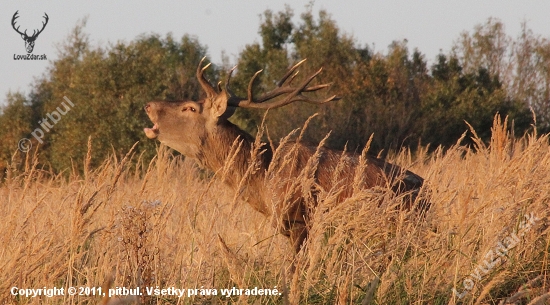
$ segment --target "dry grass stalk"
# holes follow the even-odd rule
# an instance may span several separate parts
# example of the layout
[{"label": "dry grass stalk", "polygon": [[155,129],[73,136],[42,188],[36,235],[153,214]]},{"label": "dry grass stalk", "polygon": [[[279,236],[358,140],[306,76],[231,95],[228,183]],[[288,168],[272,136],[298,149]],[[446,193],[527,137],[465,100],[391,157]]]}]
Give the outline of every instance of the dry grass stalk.
[{"label": "dry grass stalk", "polygon": [[[10,233],[0,236],[0,304],[80,304],[101,303],[101,296],[17,298],[10,294],[11,287],[30,288],[80,286],[99,286],[114,272],[112,286],[149,285],[161,287],[231,289],[236,283],[243,288],[277,288],[288,293],[282,296],[254,296],[228,299],[224,296],[196,296],[180,299],[151,296],[140,301],[144,304],[188,304],[242,302],[269,304],[311,304],[344,302],[356,304],[450,304],[496,304],[507,301],[534,304],[548,303],[548,276],[550,176],[550,148],[548,135],[514,140],[506,131],[506,120],[495,120],[494,139],[488,146],[480,142],[473,148],[459,144],[447,150],[437,150],[431,155],[422,154],[415,160],[406,150],[394,156],[395,162],[424,176],[428,180],[433,206],[421,222],[415,214],[393,208],[404,200],[402,196],[394,196],[388,188],[365,189],[357,179],[353,186],[353,195],[337,206],[339,187],[317,190],[318,206],[311,216],[310,236],[303,252],[294,256],[284,237],[277,235],[268,221],[215,179],[161,147],[156,158],[137,175],[130,165],[132,153],[120,159],[110,158],[99,168],[86,170],[85,179],[51,174],[39,169],[33,156],[28,156],[26,167],[15,167],[0,187],[0,214],[4,216],[0,229]],[[485,266],[486,255],[518,230],[525,214],[537,216],[534,223],[491,271],[486,273],[477,266]],[[316,167],[314,159],[291,188],[301,192],[311,185],[308,174]],[[291,149],[278,152],[278,166],[292,166]],[[297,270],[289,278],[284,271],[292,262]],[[466,279],[472,279],[476,288],[467,291],[464,285]],[[452,288],[465,293],[461,299],[453,295]],[[113,299],[107,302],[138,301],[133,299]],[[275,165],[269,173],[276,176],[280,169]],[[163,203],[152,208],[154,202]]]}]

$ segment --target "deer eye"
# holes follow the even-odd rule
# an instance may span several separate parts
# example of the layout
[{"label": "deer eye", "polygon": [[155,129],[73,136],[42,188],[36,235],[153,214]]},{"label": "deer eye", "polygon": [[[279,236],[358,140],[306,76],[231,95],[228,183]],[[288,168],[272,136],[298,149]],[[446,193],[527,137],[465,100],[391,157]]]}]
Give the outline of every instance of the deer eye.
[{"label": "deer eye", "polygon": [[190,106],[189,107],[185,107],[181,110],[183,111],[187,111],[190,110],[188,111],[196,112],[196,109],[194,107]]}]

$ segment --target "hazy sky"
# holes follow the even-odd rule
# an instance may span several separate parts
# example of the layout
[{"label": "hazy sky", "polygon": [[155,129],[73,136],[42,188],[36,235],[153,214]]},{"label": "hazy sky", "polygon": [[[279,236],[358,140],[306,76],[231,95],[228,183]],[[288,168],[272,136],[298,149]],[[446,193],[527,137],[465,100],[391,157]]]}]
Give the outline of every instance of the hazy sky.
[{"label": "hazy sky", "polygon": [[[201,44],[208,46],[209,54],[215,63],[221,63],[221,53],[223,49],[233,62],[245,45],[259,40],[258,29],[261,14],[267,9],[276,11],[283,10],[286,2],[294,9],[296,22],[310,1],[275,0],[271,1],[216,1],[212,0],[188,1],[4,1],[0,5],[0,36],[5,44],[0,45],[0,101],[4,103],[7,90],[29,92],[29,84],[37,77],[46,72],[51,60],[56,59],[57,51],[56,46],[64,40],[80,19],[89,16],[85,31],[89,34],[92,44],[104,46],[120,40],[128,42],[144,33],[157,33],[163,36],[170,31],[178,39],[186,33],[197,37]],[[402,0],[350,1],[316,0],[313,7],[315,12],[321,9],[327,10],[343,32],[353,35],[359,44],[372,46],[377,51],[385,52],[392,41],[407,39],[409,49],[418,48],[431,63],[441,49],[446,54],[462,31],[471,31],[475,25],[486,22],[489,17],[497,17],[505,23],[507,33],[515,37],[519,34],[521,21],[527,21],[529,27],[537,34],[550,39],[550,0],[523,0],[519,1],[503,0]],[[44,11],[49,15],[49,23],[37,39],[33,54],[47,54],[48,61],[34,61],[14,60],[14,55],[26,54],[24,40],[11,27],[12,16],[18,9],[20,17],[17,22],[21,30],[28,29],[28,35],[42,26]]]}]

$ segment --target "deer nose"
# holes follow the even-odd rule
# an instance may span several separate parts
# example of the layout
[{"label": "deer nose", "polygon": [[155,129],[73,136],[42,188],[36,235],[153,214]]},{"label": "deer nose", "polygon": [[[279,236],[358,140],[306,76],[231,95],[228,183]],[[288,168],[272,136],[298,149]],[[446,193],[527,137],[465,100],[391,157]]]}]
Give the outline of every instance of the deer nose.
[{"label": "deer nose", "polygon": [[144,106],[144,110],[147,112],[149,112],[150,106],[151,108],[150,102],[148,103]]}]

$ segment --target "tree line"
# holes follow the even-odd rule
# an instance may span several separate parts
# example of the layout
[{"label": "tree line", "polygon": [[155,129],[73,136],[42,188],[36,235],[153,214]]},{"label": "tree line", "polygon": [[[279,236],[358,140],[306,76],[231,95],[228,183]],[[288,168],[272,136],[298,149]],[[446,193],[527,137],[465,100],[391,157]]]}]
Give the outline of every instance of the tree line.
[{"label": "tree line", "polygon": [[[536,116],[536,127],[543,132],[550,131],[550,40],[536,35],[524,24],[517,38],[508,37],[501,21],[492,18],[459,36],[449,54],[439,54],[431,66],[419,50],[410,50],[406,41],[394,41],[385,52],[375,52],[338,28],[337,24],[325,10],[314,16],[310,8],[302,13],[298,22],[293,22],[294,11],[289,7],[279,12],[267,11],[262,14],[259,29],[260,41],[246,45],[237,58],[238,67],[230,86],[238,95],[245,95],[249,80],[259,70],[263,70],[254,88],[256,94],[272,89],[289,66],[302,59],[308,58],[296,80],[323,66],[319,82],[333,82],[329,91],[317,94],[342,96],[341,100],[321,106],[297,103],[269,111],[266,121],[270,137],[277,140],[303,124],[310,115],[318,113],[305,134],[305,141],[317,142],[331,131],[327,146],[340,149],[361,150],[373,133],[371,152],[377,153],[428,144],[432,147],[453,145],[468,128],[467,121],[483,139],[488,140],[494,115],[498,113],[513,120],[513,133],[521,135],[534,124],[533,112]],[[34,81],[29,96],[18,92],[8,94],[0,113],[0,170],[5,173],[9,163],[16,167],[27,155],[17,149],[20,138],[29,138],[34,148],[39,150],[39,162],[54,173],[72,169],[86,157],[89,136],[93,149],[91,165],[99,165],[111,153],[122,154],[139,140],[138,151],[148,158],[153,157],[155,143],[145,138],[142,129],[150,124],[142,106],[151,99],[198,99],[203,94],[195,77],[195,70],[200,59],[207,55],[207,46],[201,44],[197,38],[187,35],[177,40],[170,34],[163,37],[156,34],[143,35],[128,43],[118,42],[105,47],[92,47],[85,32],[85,20],[77,25],[60,47],[59,55],[43,76]],[[40,127],[40,122],[64,101],[65,96],[75,105],[54,127],[44,133],[41,144],[30,134]],[[238,110],[232,120],[246,130],[253,133],[264,117],[264,111]],[[233,63],[226,56],[221,63],[206,71],[211,82],[224,80]]]}]

